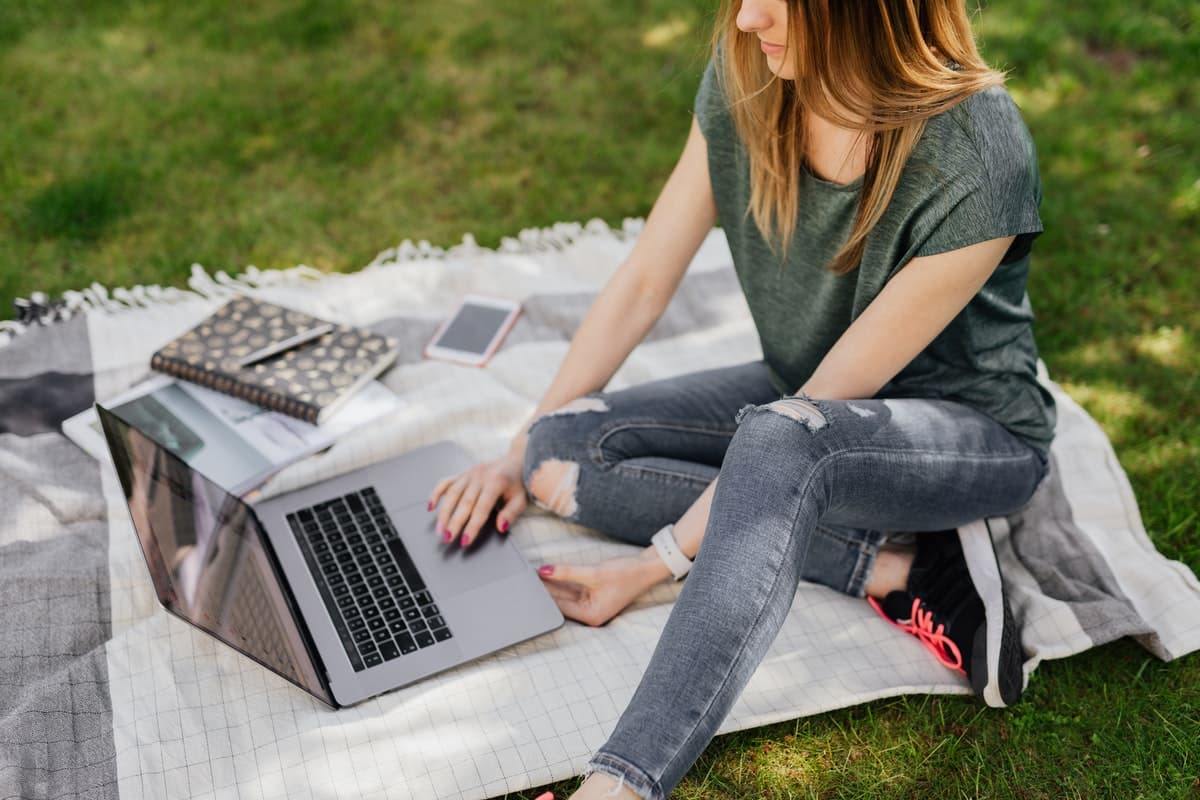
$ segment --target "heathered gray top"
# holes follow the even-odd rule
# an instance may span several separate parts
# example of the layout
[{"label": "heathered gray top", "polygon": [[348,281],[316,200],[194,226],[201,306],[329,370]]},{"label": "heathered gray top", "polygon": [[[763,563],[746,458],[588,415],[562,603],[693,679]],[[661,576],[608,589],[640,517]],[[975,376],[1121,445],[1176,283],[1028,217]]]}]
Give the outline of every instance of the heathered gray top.
[{"label": "heathered gray top", "polygon": [[748,156],[738,137],[713,62],[709,62],[695,100],[695,112],[707,145],[710,176],[720,218],[775,387],[784,395],[797,392],[833,345],[897,271],[913,258],[945,252],[995,238],[1016,235],[1016,239],[987,283],[934,341],[877,393],[877,397],[928,397],[955,400],[980,410],[1044,453],[1053,437],[1055,410],[1052,396],[1036,382],[1037,349],[1032,332],[1032,310],[1026,290],[1032,240],[1043,230],[1038,213],[1040,186],[1033,142],[1009,93],[999,87],[979,92],[948,111],[930,119],[905,168],[885,215],[867,237],[861,265],[847,275],[836,276],[824,268],[850,235],[863,180],[841,185],[819,179],[806,169],[801,171],[799,219],[783,265],[771,251],[747,210],[750,192]]}]

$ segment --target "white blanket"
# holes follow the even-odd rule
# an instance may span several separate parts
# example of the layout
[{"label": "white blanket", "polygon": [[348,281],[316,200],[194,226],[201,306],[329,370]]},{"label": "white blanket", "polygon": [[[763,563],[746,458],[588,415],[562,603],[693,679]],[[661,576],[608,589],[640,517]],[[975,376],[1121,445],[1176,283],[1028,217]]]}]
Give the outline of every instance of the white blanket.
[{"label": "white blanket", "polygon": [[[607,736],[634,691],[681,585],[662,583],[605,626],[595,629],[569,621],[558,630],[347,710],[332,712],[277,676],[166,613],[156,602],[115,475],[106,467],[101,476],[107,523],[111,630],[102,646],[111,704],[113,758],[120,797],[289,797],[488,798],[577,775]],[[640,225],[630,221],[621,232],[596,223],[529,232],[492,252],[468,241],[448,252],[412,245],[385,253],[359,273],[321,277],[310,270],[248,274],[238,285],[262,297],[322,316],[376,327],[403,338],[405,351],[383,380],[405,400],[405,412],[340,442],[328,453],[284,471],[265,488],[271,494],[442,438],[455,439],[482,460],[500,454],[548,386],[582,314],[631,245]],[[1128,634],[1165,660],[1200,649],[1200,583],[1186,567],[1157,554],[1143,530],[1132,491],[1101,429],[1043,374],[1060,407],[1051,474],[1023,514],[994,522],[1031,672],[1043,658],[1061,658]],[[904,693],[970,693],[966,683],[932,659],[916,640],[888,626],[862,601],[802,583],[788,621],[719,732],[740,730]],[[617,373],[608,388],[761,357],[755,332],[737,285],[723,234],[715,230],[703,246],[665,317]],[[195,272],[192,292],[138,292],[114,303],[96,291],[71,301],[86,322],[96,397],[103,400],[144,374],[152,351],[217,307],[234,281]],[[419,360],[419,348],[459,297],[467,291],[522,299],[526,311],[499,353],[485,370]],[[509,534],[528,562],[591,563],[634,549],[531,509]],[[25,781],[0,770],[0,795]],[[50,519],[36,529],[55,535]],[[0,543],[25,535],[8,530]]]}]

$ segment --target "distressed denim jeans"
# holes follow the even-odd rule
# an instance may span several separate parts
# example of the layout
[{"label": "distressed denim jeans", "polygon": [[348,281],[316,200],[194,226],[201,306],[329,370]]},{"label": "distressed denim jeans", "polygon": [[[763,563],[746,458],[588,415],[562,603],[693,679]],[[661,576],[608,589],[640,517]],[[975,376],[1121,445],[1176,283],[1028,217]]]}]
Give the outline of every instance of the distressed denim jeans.
[{"label": "distressed denim jeans", "polygon": [[702,544],[640,683],[612,733],[588,764],[588,770],[609,773],[646,800],[664,799],[705,749],[766,653],[788,614],[800,579],[862,597],[876,554],[888,533],[945,530],[979,518],[1014,512],[1026,503],[1046,472],[1046,457],[987,416],[959,403],[930,399],[815,400],[802,396],[779,396],[768,381],[765,363],[757,361],[655,381],[614,392],[594,392],[536,420],[530,429],[524,468],[525,487],[539,468],[554,461],[561,476],[552,495],[533,500],[568,519],[632,544],[647,545],[658,528],[677,520],[713,479],[720,475]]}]

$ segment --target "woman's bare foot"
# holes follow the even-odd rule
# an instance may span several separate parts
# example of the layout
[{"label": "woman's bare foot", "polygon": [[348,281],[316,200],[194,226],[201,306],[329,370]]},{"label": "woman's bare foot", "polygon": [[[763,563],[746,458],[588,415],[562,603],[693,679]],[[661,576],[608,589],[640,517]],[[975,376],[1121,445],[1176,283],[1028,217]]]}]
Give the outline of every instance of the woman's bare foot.
[{"label": "woman's bare foot", "polygon": [[640,800],[640,797],[621,781],[605,773],[593,772],[584,782],[567,800],[615,800]]}]

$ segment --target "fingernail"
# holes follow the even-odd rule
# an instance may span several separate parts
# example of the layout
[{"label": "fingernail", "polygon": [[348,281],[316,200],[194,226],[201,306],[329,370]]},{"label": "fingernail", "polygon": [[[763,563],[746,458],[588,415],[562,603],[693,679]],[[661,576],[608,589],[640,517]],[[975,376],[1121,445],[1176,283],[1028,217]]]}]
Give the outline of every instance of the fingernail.
[{"label": "fingernail", "polygon": [[547,576],[552,575],[554,570],[553,566],[549,565],[543,565],[537,570],[540,575]]},{"label": "fingernail", "polygon": [[433,501],[429,501],[427,505],[427,511],[429,511],[433,510],[434,506],[434,505]]},{"label": "fingernail", "polygon": [[454,537],[453,533],[448,529],[443,529],[443,541],[449,543]]},{"label": "fingernail", "polygon": [[502,519],[498,526],[500,532],[507,532],[509,525],[508,520]]},{"label": "fingernail", "polygon": [[470,544],[470,540],[465,532],[461,537],[460,542],[460,546],[465,547]]},{"label": "fingernail", "polygon": [[553,792],[546,792],[539,796],[534,800],[554,800]]}]

